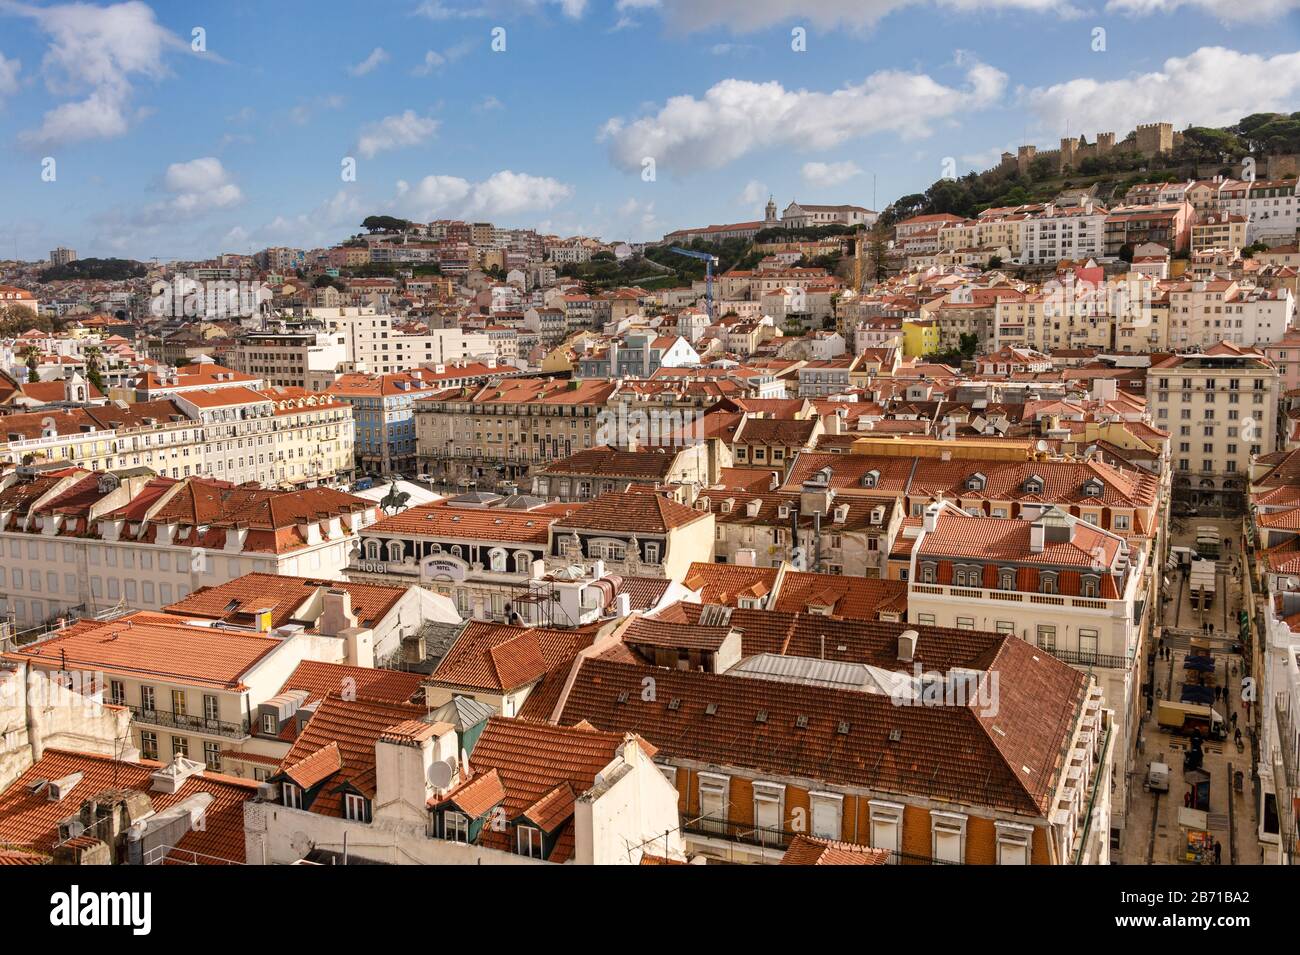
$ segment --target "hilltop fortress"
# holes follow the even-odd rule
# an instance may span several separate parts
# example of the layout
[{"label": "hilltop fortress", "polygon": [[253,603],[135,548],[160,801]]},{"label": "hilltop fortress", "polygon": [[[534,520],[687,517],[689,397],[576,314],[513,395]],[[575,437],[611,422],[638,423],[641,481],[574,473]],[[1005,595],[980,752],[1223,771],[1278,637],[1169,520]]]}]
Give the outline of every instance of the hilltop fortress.
[{"label": "hilltop fortress", "polygon": [[997,171],[1015,170],[1025,175],[1034,161],[1040,158],[1047,159],[1055,164],[1058,173],[1064,173],[1088,158],[1098,158],[1113,154],[1135,154],[1145,157],[1161,155],[1172,151],[1182,142],[1182,133],[1174,130],[1171,123],[1159,122],[1140,125],[1122,141],[1117,142],[1115,132],[1098,132],[1095,143],[1089,144],[1084,136],[1061,139],[1059,150],[1040,150],[1034,145],[1021,145],[1015,153],[1003,152]]}]

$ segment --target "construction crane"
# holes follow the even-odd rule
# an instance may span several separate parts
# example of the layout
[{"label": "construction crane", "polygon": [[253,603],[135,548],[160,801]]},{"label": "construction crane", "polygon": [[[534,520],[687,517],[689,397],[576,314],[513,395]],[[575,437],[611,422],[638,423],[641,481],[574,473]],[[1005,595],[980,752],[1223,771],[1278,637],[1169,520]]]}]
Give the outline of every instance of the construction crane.
[{"label": "construction crane", "polygon": [[678,247],[671,247],[670,252],[702,260],[706,263],[706,292],[707,310],[710,323],[714,322],[713,280],[712,275],[712,270],[714,266],[719,264],[719,258],[708,253],[690,250]]}]

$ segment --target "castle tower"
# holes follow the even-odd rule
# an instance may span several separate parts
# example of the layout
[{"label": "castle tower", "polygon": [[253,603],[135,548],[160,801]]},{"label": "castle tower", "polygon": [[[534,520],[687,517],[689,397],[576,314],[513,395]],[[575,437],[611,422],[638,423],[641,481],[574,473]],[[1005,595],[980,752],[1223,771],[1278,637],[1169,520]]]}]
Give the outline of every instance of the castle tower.
[{"label": "castle tower", "polygon": [[765,207],[765,225],[771,227],[777,225],[777,208],[773,197],[769,195],[769,199]]}]

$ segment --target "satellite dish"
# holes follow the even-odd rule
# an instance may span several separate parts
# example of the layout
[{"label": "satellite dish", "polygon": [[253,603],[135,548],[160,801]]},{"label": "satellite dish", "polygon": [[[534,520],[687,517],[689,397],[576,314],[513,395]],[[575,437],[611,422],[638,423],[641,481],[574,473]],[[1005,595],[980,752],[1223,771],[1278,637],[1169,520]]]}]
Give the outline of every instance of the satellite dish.
[{"label": "satellite dish", "polygon": [[461,761],[464,775],[468,777],[471,775],[469,758],[467,750],[463,749],[461,751]]},{"label": "satellite dish", "polygon": [[455,773],[456,763],[454,759],[450,759],[437,761],[430,765],[427,774],[427,780],[432,787],[441,790],[446,789],[450,786]]},{"label": "satellite dish", "polygon": [[1046,452],[1049,450],[1049,446],[1045,440],[1040,439],[1036,444],[1036,450],[1040,452]]}]

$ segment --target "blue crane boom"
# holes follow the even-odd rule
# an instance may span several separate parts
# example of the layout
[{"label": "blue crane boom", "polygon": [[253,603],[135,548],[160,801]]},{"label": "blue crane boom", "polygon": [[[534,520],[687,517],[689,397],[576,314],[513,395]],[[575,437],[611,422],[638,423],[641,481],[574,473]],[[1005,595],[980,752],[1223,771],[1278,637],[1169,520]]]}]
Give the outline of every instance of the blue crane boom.
[{"label": "blue crane boom", "polygon": [[712,268],[719,263],[719,259],[712,254],[676,247],[670,247],[670,251],[677,254],[703,260],[706,264],[706,292],[707,310],[710,322],[714,322],[713,280],[712,275]]}]

